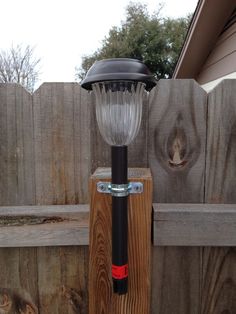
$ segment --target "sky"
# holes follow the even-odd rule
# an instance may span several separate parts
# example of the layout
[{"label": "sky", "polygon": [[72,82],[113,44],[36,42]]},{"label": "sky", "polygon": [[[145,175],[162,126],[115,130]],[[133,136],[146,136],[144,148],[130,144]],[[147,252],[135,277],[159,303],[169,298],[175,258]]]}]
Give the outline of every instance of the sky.
[{"label": "sky", "polygon": [[[38,86],[43,82],[73,82],[75,79],[75,67],[81,65],[81,56],[91,54],[99,48],[103,39],[108,33],[112,26],[119,26],[121,21],[125,19],[125,9],[130,2],[130,0],[56,0],[0,0],[1,14],[0,43],[0,50],[5,49],[17,44],[30,45],[35,47],[35,56],[41,58],[40,79]],[[165,4],[162,12],[162,16],[175,18],[184,16],[195,11],[198,0],[140,0],[135,2],[146,3],[150,14],[157,10],[160,3]]]}]

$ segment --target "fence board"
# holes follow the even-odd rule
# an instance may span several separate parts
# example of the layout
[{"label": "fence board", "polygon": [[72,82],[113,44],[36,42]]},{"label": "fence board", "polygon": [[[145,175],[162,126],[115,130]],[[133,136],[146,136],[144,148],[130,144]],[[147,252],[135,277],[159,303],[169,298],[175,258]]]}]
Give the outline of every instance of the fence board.
[{"label": "fence board", "polygon": [[17,144],[16,142],[17,158],[17,170],[18,193],[18,198],[17,205],[30,204],[35,204],[35,172],[34,168],[35,164],[34,162],[33,129],[33,121],[32,117],[33,113],[32,102],[32,96],[24,89],[19,86],[15,88],[15,97],[16,103],[15,107],[16,113],[16,136]]},{"label": "fence board", "polygon": [[[152,172],[154,184],[154,202],[174,203],[202,203],[204,199],[204,183],[206,127],[206,94],[193,80],[161,80],[151,96],[149,114],[149,164]],[[200,290],[199,283],[200,275],[199,271],[200,255],[199,248],[155,247],[153,251],[152,298],[152,313],[168,314],[172,313],[187,314],[199,314],[199,297]]]},{"label": "fence board", "polygon": [[75,83],[45,83],[38,89],[34,95],[34,114],[35,136],[36,176],[36,196],[38,204],[71,204],[88,202],[88,178],[90,171],[90,144],[89,129],[86,125],[85,121],[89,121],[89,113],[88,104],[82,104],[83,92],[79,85]]},{"label": "fence board", "polygon": [[150,101],[149,124],[149,161],[154,180],[154,202],[173,203],[171,202],[192,203],[196,203],[203,202],[204,184],[204,176],[206,129],[206,93],[192,80],[161,80],[156,89],[152,92]]},{"label": "fence board", "polygon": [[4,204],[8,205],[7,197],[8,191],[7,193],[8,188],[7,177],[7,163],[10,162],[7,157],[8,157],[8,148],[7,127],[7,109],[8,105],[7,92],[7,86],[4,84],[0,84],[0,134],[1,138],[0,147],[0,199],[1,205]]},{"label": "fence board", "polygon": [[1,118],[0,137],[0,173],[0,205],[11,205],[34,204],[35,200],[35,195],[34,191],[35,187],[34,164],[33,139],[32,110],[32,100],[31,96],[24,88],[19,85],[13,84],[0,84],[0,114]]},{"label": "fence board", "polygon": [[[89,115],[88,104],[81,103],[84,99],[84,95],[79,85],[75,83],[52,83],[48,84],[43,84],[34,95],[35,144],[36,160],[36,203],[45,205],[50,204],[74,204],[77,202],[83,203],[88,201],[88,175],[90,172],[90,145],[89,128],[85,127],[85,121],[89,121]],[[58,248],[38,248],[38,260],[39,284],[38,288],[39,298],[39,304],[41,313],[75,313],[76,307],[71,307],[70,302],[65,302],[65,297],[61,290],[66,280],[68,284],[67,290],[74,291],[79,293],[80,303],[77,307],[87,309],[87,291],[85,285],[83,287],[83,299],[79,289],[79,279],[76,286],[72,273],[77,276],[76,269],[79,269],[81,262],[83,266],[83,274],[86,278],[87,266],[84,262],[87,253],[87,249],[70,247],[62,247]],[[66,264],[68,258],[61,258],[64,256],[70,256],[75,262]],[[74,258],[78,253],[83,255],[75,261]],[[50,279],[45,275],[50,273]],[[51,256],[54,251],[55,256]]]},{"label": "fence board", "polygon": [[58,206],[26,206],[4,207],[0,207],[0,247],[16,247],[57,246],[88,245],[89,241],[89,232],[88,228],[89,212],[89,205],[74,205]]},{"label": "fence board", "polygon": [[[13,89],[9,84],[9,88],[7,88],[7,99],[6,110],[7,116],[6,114],[7,124],[7,154],[6,158],[7,162],[7,171],[6,175],[7,183],[7,190],[6,192],[8,204],[18,204],[18,186],[17,177],[18,169],[17,164],[18,166],[17,142],[17,138],[16,107],[20,103],[16,100],[15,93],[15,88]],[[22,178],[19,178],[20,182]]]},{"label": "fence board", "polygon": [[[32,106],[32,97],[24,88],[19,85],[13,84],[0,84],[0,144],[0,205],[30,205],[35,203],[35,187],[34,164],[33,133]],[[20,309],[26,312],[37,313],[38,294],[37,291],[37,256],[36,249],[6,248],[8,249],[0,249],[0,266],[1,270],[0,277],[0,296],[1,300],[5,300],[5,306],[1,304],[1,309],[4,311],[11,310],[12,313],[20,313]]]},{"label": "fence board", "polygon": [[87,248],[82,246],[72,247],[46,247],[38,249],[38,259],[41,263],[38,263],[38,280],[39,302],[39,311],[43,314],[62,314],[66,313],[71,314],[79,313],[84,314],[88,314],[87,303],[87,269],[88,259]]},{"label": "fence board", "polygon": [[153,204],[154,213],[153,218],[154,245],[161,246],[236,246],[236,205],[228,204],[158,204]]},{"label": "fence board", "polygon": [[38,296],[37,281],[37,254],[36,249],[5,248],[0,250],[0,265],[1,269],[0,278],[1,285],[0,290],[1,303],[1,307],[2,313],[21,313],[20,310],[25,311],[25,314],[27,308],[34,314],[38,313],[37,310]]},{"label": "fence board", "polygon": [[89,124],[90,120],[91,110],[91,100],[87,92],[76,84],[73,84],[73,91],[74,113],[73,119],[74,127],[73,139],[74,153],[74,167],[75,171],[74,173],[75,189],[77,192],[75,196],[75,204],[89,203],[89,193],[88,189],[89,183],[88,183],[91,172],[91,144],[90,146],[91,138],[91,129]]},{"label": "fence board", "polygon": [[[236,87],[236,80],[225,80],[210,93],[208,103],[208,124],[207,147],[206,172],[206,194],[205,201],[208,203],[236,203],[236,197],[235,193],[236,185],[236,167],[235,163],[236,155],[236,97],[234,91]],[[202,299],[201,314],[226,313],[236,313],[236,271],[235,267],[236,263],[236,252],[235,248],[203,248],[201,253],[202,255],[202,276],[201,281]],[[219,233],[218,237],[222,236]]]}]

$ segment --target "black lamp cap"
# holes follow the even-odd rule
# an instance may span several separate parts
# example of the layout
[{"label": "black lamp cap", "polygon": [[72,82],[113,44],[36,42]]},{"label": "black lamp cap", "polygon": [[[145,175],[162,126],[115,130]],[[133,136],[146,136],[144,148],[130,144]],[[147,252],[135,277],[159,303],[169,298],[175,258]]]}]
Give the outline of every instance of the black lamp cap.
[{"label": "black lamp cap", "polygon": [[135,59],[125,58],[115,58],[111,59],[106,59],[95,62],[88,71],[85,78],[81,83],[82,87],[88,90],[92,90],[92,84],[97,82],[112,81],[129,81],[144,82],[146,85],[146,90],[151,90],[156,84],[156,80],[148,68],[144,63],[140,61]]}]

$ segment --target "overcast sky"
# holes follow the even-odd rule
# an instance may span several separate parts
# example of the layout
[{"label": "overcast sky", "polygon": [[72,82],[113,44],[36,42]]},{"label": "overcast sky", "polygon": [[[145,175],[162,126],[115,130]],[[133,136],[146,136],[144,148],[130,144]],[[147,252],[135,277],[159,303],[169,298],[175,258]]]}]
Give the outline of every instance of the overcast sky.
[{"label": "overcast sky", "polygon": [[[126,0],[54,0],[0,0],[1,14],[0,43],[0,48],[4,49],[18,43],[29,44],[35,47],[35,51],[38,57],[42,58],[41,67],[41,82],[47,82],[52,81],[59,82],[74,81],[75,66],[81,64],[81,56],[93,53],[100,45],[102,40],[112,26],[118,26],[125,17],[125,9],[130,1]],[[141,0],[137,2],[147,3],[150,14],[157,9],[160,2],[164,3],[164,7],[162,11],[162,16],[176,17],[180,17],[193,12],[197,4],[198,0],[165,0],[161,1],[155,0]]]}]

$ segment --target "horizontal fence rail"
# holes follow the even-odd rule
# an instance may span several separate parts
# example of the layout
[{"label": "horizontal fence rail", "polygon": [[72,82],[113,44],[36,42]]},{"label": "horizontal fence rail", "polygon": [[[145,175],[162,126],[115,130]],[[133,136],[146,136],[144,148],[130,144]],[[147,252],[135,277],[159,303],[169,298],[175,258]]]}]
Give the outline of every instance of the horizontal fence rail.
[{"label": "horizontal fence rail", "polygon": [[88,245],[89,241],[89,205],[55,205],[47,206],[24,206],[4,207],[0,207],[0,247],[32,247],[57,246]]},{"label": "horizontal fence rail", "polygon": [[153,220],[153,233],[154,245],[159,246],[236,246],[236,205],[228,204],[153,204],[154,211]]},{"label": "horizontal fence rail", "polygon": [[[77,245],[89,245],[89,205],[68,205],[28,206],[0,207],[0,247],[64,246]],[[153,246],[236,246],[236,204],[179,204],[153,203]]]}]

